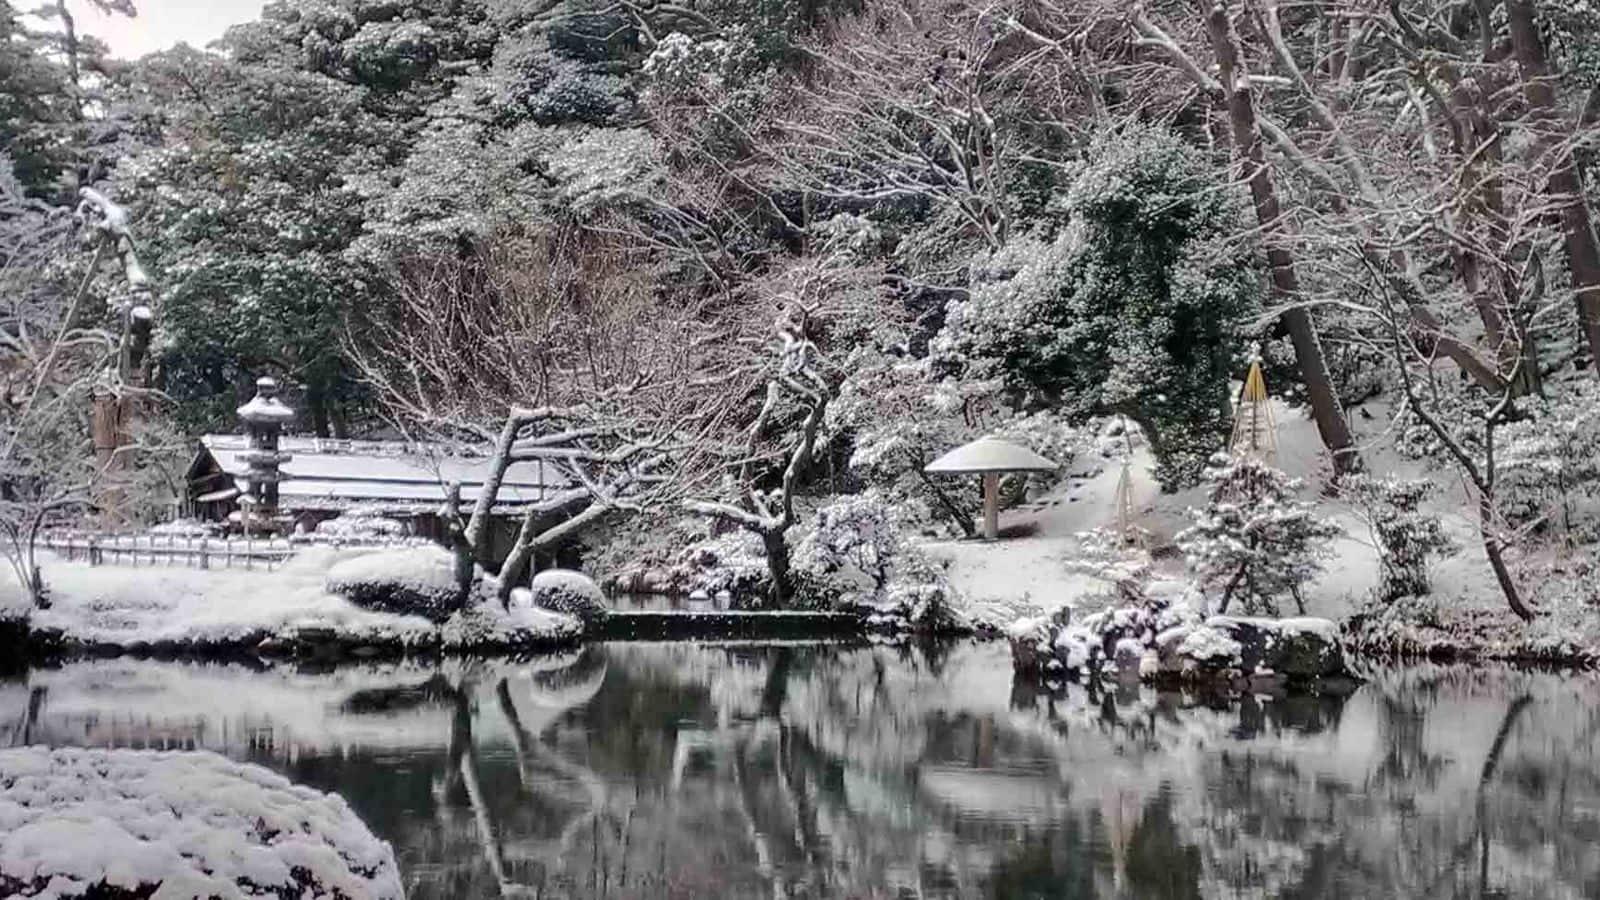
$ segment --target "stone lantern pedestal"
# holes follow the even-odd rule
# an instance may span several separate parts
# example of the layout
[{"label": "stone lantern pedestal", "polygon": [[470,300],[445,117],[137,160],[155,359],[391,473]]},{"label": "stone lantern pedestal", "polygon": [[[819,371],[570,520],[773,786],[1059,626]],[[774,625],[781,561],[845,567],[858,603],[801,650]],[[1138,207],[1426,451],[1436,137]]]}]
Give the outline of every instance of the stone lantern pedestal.
[{"label": "stone lantern pedestal", "polygon": [[279,497],[279,483],[287,477],[281,472],[281,465],[292,458],[279,450],[280,439],[284,426],[294,418],[294,411],[277,398],[279,388],[274,378],[262,377],[256,381],[257,393],[251,400],[237,409],[237,414],[246,427],[250,448],[243,456],[247,466],[247,491],[240,497],[241,517],[247,534],[252,531],[273,532],[281,530],[286,523],[280,520],[278,509]]}]

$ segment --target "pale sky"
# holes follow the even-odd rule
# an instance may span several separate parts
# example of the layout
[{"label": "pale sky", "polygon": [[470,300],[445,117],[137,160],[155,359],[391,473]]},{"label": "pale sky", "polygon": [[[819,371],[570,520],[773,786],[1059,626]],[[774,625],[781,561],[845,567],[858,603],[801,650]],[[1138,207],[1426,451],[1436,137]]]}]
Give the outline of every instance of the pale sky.
[{"label": "pale sky", "polygon": [[131,59],[184,42],[202,50],[209,42],[220,37],[229,26],[258,18],[264,0],[133,0],[139,14],[132,19],[119,15],[104,15],[85,0],[69,0],[68,6],[81,33],[91,34],[108,44],[113,56]]}]

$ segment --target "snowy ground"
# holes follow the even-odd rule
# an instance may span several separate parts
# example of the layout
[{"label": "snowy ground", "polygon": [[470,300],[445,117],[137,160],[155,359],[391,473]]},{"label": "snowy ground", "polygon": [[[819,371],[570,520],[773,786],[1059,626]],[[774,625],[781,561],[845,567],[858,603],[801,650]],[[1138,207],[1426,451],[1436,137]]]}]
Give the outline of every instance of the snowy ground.
[{"label": "snowy ground", "polygon": [[[270,637],[291,640],[304,629],[330,630],[342,644],[409,648],[491,644],[515,631],[552,640],[576,638],[579,628],[571,618],[537,609],[515,608],[508,613],[487,609],[470,618],[437,625],[422,617],[366,610],[325,589],[327,572],[335,563],[371,552],[307,547],[274,571],[208,570],[185,568],[140,568],[111,565],[96,566],[46,557],[43,570],[53,599],[51,609],[34,612],[30,625],[37,631],[57,631],[68,641],[91,645],[181,644],[187,646],[241,646]],[[0,578],[0,606],[18,604],[21,594],[13,576]]]},{"label": "snowy ground", "polygon": [[[1086,454],[1068,464],[1068,476],[1047,495],[1031,503],[1000,513],[1001,541],[973,540],[929,542],[924,549],[948,564],[948,575],[977,617],[999,622],[1053,613],[1064,605],[1091,612],[1101,608],[1105,582],[1069,569],[1079,552],[1077,534],[1115,523],[1114,497],[1122,460]],[[1342,621],[1353,613],[1379,582],[1378,561],[1367,524],[1349,503],[1321,495],[1332,470],[1312,421],[1274,400],[1279,448],[1275,465],[1303,481],[1303,495],[1318,502],[1319,514],[1336,522],[1345,532],[1334,543],[1324,573],[1306,591],[1308,614]],[[1434,594],[1443,605],[1464,615],[1503,620],[1507,615],[1483,554],[1464,484],[1454,475],[1399,456],[1386,432],[1389,411],[1375,405],[1350,412],[1366,464],[1374,476],[1429,477],[1441,488],[1429,503],[1460,548],[1454,556],[1438,561],[1432,572]],[[1136,446],[1132,458],[1133,504],[1138,525],[1150,532],[1158,576],[1183,578],[1183,560],[1171,548],[1173,537],[1189,524],[1187,510],[1205,503],[1205,487],[1162,495],[1152,476],[1152,460],[1145,446]]]}]

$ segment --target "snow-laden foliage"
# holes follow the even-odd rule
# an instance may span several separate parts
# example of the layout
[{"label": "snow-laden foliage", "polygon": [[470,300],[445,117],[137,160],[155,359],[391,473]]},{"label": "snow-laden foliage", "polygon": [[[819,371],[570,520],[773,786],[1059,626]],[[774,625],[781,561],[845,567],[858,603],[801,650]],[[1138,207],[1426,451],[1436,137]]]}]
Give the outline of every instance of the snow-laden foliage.
[{"label": "snow-laden foliage", "polygon": [[1019,668],[1034,669],[1049,678],[1073,675],[1089,678],[1116,674],[1118,650],[1137,646],[1140,652],[1155,647],[1161,634],[1199,623],[1199,612],[1191,598],[1173,592],[1164,592],[1155,596],[1144,596],[1133,602],[1113,605],[1072,622],[1061,617],[1019,622],[1011,630],[1011,640]]},{"label": "snow-laden foliage", "polygon": [[291,783],[281,775],[255,765],[236,763],[208,751],[165,752],[27,747],[0,751],[0,893],[12,898],[74,898],[313,897],[400,900],[404,893],[393,849],[370,832],[342,798]]},{"label": "snow-laden foliage", "polygon": [[1502,427],[1497,452],[1500,479],[1497,492],[1501,513],[1518,525],[1557,535],[1570,544],[1583,545],[1600,541],[1600,449],[1600,383],[1587,377],[1548,387],[1546,399],[1529,398],[1524,405],[1524,417]]},{"label": "snow-laden foliage", "polygon": [[690,545],[680,552],[678,564],[685,573],[686,588],[692,592],[700,592],[713,597],[723,593],[732,598],[744,600],[759,598],[769,590],[770,578],[761,539],[743,529],[733,529]]},{"label": "snow-laden foliage", "polygon": [[364,540],[375,541],[391,540],[406,535],[406,526],[398,520],[385,517],[378,508],[358,506],[345,511],[333,518],[317,523],[313,533],[335,540],[360,541]]},{"label": "snow-laden foliage", "polygon": [[1314,505],[1297,497],[1300,482],[1259,460],[1217,454],[1204,473],[1210,486],[1207,505],[1191,512],[1194,524],[1177,535],[1176,541],[1200,585],[1218,599],[1221,612],[1237,597],[1246,609],[1276,614],[1278,601],[1287,594],[1303,610],[1300,588],[1322,571],[1322,560],[1330,555],[1329,541],[1341,532],[1337,526],[1313,514]]},{"label": "snow-laden foliage", "polygon": [[874,608],[874,624],[886,626],[896,623],[911,627],[943,627],[952,623],[953,590],[940,569],[906,538],[896,520],[895,510],[876,491],[842,497],[818,510],[808,530],[799,538],[792,555],[799,598],[818,605]]},{"label": "snow-laden foliage", "polygon": [[1069,570],[1095,576],[1117,587],[1123,592],[1142,590],[1152,573],[1152,559],[1147,549],[1149,535],[1135,526],[1130,534],[1108,526],[1077,533],[1077,547],[1068,565]]},{"label": "snow-laden foliage", "polygon": [[1121,411],[1142,424],[1158,459],[1158,477],[1170,489],[1195,481],[1205,457],[1224,440],[1227,385],[1243,350],[1242,324],[1256,304],[1257,283],[1248,249],[1232,241],[1239,213],[1229,194],[1214,184],[1206,159],[1170,133],[1154,128],[1138,128],[1100,138],[1063,200],[1067,223],[1054,237],[1020,236],[978,264],[969,298],[952,302],[934,351],[943,364],[979,378],[998,377],[1015,389],[1031,392],[1079,417]]},{"label": "snow-laden foliage", "polygon": [[1428,568],[1430,559],[1453,552],[1455,547],[1444,531],[1439,516],[1422,510],[1422,503],[1436,488],[1427,480],[1407,480],[1359,475],[1346,478],[1342,486],[1361,506],[1372,530],[1377,547],[1382,574],[1378,599],[1387,603],[1401,598],[1428,594],[1430,587]]}]

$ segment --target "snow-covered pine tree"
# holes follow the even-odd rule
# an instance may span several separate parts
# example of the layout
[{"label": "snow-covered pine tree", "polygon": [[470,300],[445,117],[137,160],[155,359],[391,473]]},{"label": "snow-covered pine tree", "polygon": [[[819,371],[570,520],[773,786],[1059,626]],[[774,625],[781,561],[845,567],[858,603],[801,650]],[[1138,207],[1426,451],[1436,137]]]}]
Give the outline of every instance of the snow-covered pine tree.
[{"label": "snow-covered pine tree", "polygon": [[1178,535],[1176,539],[1201,587],[1207,591],[1220,590],[1219,612],[1225,612],[1235,596],[1251,611],[1277,612],[1276,600],[1288,593],[1302,613],[1306,610],[1299,588],[1322,570],[1321,560],[1329,554],[1325,542],[1340,533],[1338,527],[1312,514],[1312,505],[1294,496],[1300,482],[1258,459],[1213,455],[1204,477],[1211,486],[1207,506],[1193,513],[1195,524]]},{"label": "snow-covered pine tree", "polygon": [[1389,602],[1405,597],[1426,595],[1430,589],[1427,565],[1430,557],[1454,552],[1454,544],[1444,532],[1438,516],[1421,511],[1420,504],[1435,487],[1426,480],[1411,480],[1355,475],[1347,478],[1344,486],[1347,493],[1362,504],[1380,554],[1381,578],[1378,594],[1380,601]]}]

